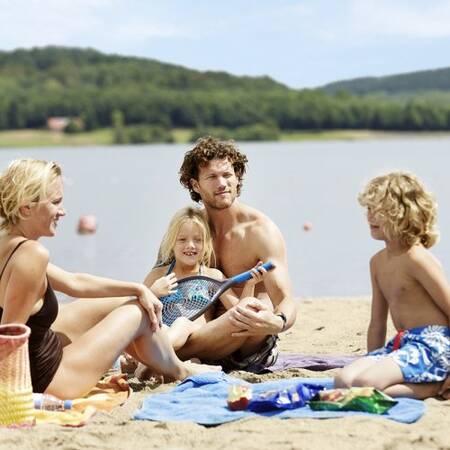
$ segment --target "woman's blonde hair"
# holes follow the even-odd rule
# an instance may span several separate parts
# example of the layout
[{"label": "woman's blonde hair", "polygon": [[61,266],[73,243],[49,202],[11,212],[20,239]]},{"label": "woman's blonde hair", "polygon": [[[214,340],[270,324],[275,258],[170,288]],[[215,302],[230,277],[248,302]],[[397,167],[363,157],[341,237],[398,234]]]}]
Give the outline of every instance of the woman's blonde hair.
[{"label": "woman's blonde hair", "polygon": [[372,215],[382,217],[384,224],[384,232],[389,239],[399,239],[401,243],[408,247],[420,242],[425,248],[430,248],[437,242],[439,234],[436,228],[437,210],[437,204],[432,194],[428,192],[423,184],[415,175],[398,171],[376,177],[370,181],[358,197],[359,204],[368,209]]},{"label": "woman's blonde hair", "polygon": [[10,229],[18,223],[20,219],[24,218],[20,212],[20,208],[33,202],[37,202],[46,198],[49,185],[59,176],[61,176],[61,169],[56,163],[39,160],[29,159],[13,160],[9,166],[0,176],[0,215],[3,220],[0,226],[0,229]]},{"label": "woman's blonde hair", "polygon": [[191,221],[199,226],[202,232],[203,244],[203,254],[200,262],[208,267],[214,262],[214,254],[210,229],[202,211],[197,208],[189,206],[178,211],[173,217],[170,222],[167,230],[163,238],[159,252],[158,259],[158,264],[163,265],[170,264],[174,259],[174,248],[178,234],[183,224],[189,221]]}]

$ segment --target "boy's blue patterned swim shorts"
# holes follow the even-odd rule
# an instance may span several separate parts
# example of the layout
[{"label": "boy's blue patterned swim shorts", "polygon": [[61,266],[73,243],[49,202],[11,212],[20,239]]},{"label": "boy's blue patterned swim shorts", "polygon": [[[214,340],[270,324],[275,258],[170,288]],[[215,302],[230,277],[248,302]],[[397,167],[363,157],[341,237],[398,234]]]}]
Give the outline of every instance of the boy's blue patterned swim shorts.
[{"label": "boy's blue patterned swim shorts", "polygon": [[399,332],[396,337],[388,342],[386,346],[368,353],[367,356],[382,357],[390,356],[398,364],[402,372],[405,382],[416,383],[441,382],[446,379],[448,374],[450,374],[450,328],[445,326],[435,325],[429,325],[431,326],[419,327]]}]

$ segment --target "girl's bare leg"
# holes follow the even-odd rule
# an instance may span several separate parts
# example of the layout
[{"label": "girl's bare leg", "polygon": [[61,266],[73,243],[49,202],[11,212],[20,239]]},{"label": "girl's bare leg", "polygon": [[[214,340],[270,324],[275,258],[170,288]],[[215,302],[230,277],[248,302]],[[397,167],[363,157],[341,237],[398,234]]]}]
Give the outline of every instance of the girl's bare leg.
[{"label": "girl's bare leg", "polygon": [[[170,327],[163,325],[163,327],[166,331],[172,346],[175,351],[181,348],[187,341],[192,332],[199,328],[206,322],[203,316],[193,321],[184,317],[180,317],[174,321]],[[133,374],[140,380],[144,380],[152,378],[155,378],[154,370],[145,366],[143,363],[139,363]],[[194,362],[192,358],[190,362]]]},{"label": "girl's bare leg", "polygon": [[184,317],[180,317],[174,321],[170,327],[168,327],[168,335],[173,347],[176,351],[180,349],[187,341],[189,337],[195,330],[199,329],[202,325],[206,323],[205,319],[202,316],[194,321],[192,321]]},{"label": "girl's bare leg", "polygon": [[[184,363],[177,358],[166,333],[162,330],[151,332],[147,314],[136,301],[119,301],[115,299],[110,301],[122,303],[101,319],[101,306],[93,305],[91,316],[88,312],[89,308],[83,308],[85,312],[78,317],[79,323],[65,328],[64,317],[60,320],[55,322],[55,328],[72,342],[64,347],[62,361],[52,381],[46,391],[61,398],[74,398],[83,395],[89,391],[123,351],[136,355],[139,360],[159,373],[163,374],[175,379],[181,379],[200,372],[218,370],[218,367],[199,365]],[[71,310],[78,309],[76,304]],[[107,303],[111,300],[101,300]],[[82,329],[86,331],[81,334]]]}]

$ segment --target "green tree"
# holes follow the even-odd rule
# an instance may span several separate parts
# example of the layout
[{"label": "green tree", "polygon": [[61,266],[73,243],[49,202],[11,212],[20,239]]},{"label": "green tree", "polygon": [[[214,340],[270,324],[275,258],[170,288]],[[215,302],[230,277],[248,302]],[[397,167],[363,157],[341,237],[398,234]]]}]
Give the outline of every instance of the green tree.
[{"label": "green tree", "polygon": [[114,143],[117,144],[123,144],[127,142],[127,140],[124,123],[124,118],[123,113],[119,110],[114,110],[112,114],[112,121],[114,132]]}]

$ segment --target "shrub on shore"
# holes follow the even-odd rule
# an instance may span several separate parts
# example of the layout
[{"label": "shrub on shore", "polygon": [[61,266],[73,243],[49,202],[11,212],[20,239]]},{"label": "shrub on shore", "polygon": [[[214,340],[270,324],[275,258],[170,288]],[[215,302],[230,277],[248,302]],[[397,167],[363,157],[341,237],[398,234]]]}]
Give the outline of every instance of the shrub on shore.
[{"label": "shrub on shore", "polygon": [[281,135],[279,128],[274,123],[257,123],[243,126],[233,129],[221,128],[217,127],[213,128],[199,128],[195,129],[190,138],[190,142],[194,142],[201,137],[206,135],[210,135],[222,140],[227,140],[232,139],[238,141],[272,141],[279,140]]}]

